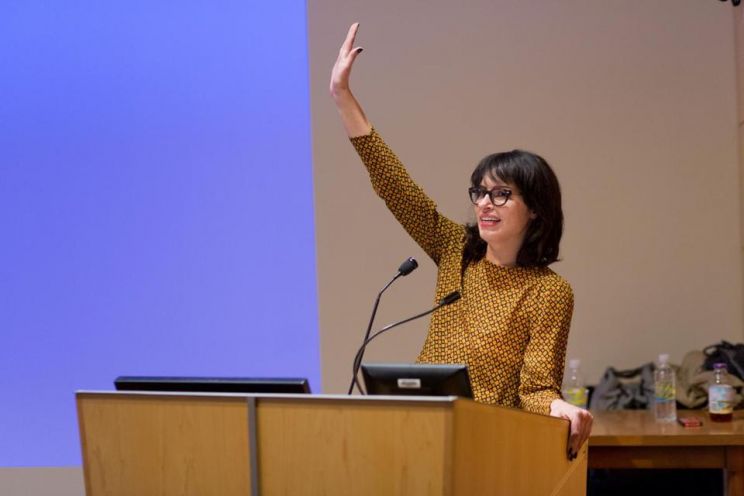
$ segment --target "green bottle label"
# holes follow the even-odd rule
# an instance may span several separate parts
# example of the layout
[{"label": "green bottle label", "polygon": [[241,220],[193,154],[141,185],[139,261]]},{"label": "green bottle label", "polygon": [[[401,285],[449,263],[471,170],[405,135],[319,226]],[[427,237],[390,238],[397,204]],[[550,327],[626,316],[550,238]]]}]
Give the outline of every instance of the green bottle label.
[{"label": "green bottle label", "polygon": [[587,408],[587,401],[588,397],[586,388],[580,387],[578,388],[568,388],[564,390],[565,401],[575,406],[582,408]]}]

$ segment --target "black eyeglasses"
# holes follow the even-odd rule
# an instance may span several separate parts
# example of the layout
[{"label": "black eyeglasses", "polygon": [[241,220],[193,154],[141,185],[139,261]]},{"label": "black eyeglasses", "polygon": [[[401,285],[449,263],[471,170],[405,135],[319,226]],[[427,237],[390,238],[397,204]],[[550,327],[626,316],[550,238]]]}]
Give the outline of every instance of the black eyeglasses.
[{"label": "black eyeglasses", "polygon": [[491,203],[495,206],[502,206],[507,203],[507,202],[513,193],[511,190],[502,188],[495,188],[490,190],[480,187],[470,187],[468,191],[470,199],[473,204],[476,204],[486,196],[488,196]]}]

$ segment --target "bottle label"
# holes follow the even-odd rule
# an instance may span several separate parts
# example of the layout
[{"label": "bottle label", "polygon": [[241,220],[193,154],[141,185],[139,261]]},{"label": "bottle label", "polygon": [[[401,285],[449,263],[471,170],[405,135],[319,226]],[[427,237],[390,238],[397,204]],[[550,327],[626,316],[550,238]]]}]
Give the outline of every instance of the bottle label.
[{"label": "bottle label", "polygon": [[674,384],[670,382],[666,382],[664,383],[657,383],[655,386],[655,398],[657,403],[662,403],[675,401],[676,397],[675,388]]},{"label": "bottle label", "polygon": [[582,408],[587,408],[587,400],[588,398],[587,389],[582,387],[574,388],[566,388],[564,391],[564,397],[565,401],[575,406]]},{"label": "bottle label", "polygon": [[733,412],[734,402],[734,390],[732,386],[724,384],[714,384],[709,387],[709,409],[710,413],[719,414],[728,414]]}]

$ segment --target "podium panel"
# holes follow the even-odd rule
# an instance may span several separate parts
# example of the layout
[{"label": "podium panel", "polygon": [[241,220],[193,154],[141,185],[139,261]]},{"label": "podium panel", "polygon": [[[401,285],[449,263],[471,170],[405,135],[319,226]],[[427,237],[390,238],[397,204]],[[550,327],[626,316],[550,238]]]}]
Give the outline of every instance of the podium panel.
[{"label": "podium panel", "polygon": [[87,496],[150,495],[342,495],[481,495],[572,496],[585,494],[587,457],[585,446],[573,462],[566,459],[568,421],[506,408],[488,406],[453,397],[354,397],[342,396],[79,392],[77,396]]},{"label": "podium panel", "polygon": [[342,401],[303,402],[263,399],[258,406],[258,445],[261,494],[391,495],[451,494],[451,465],[448,429],[451,422],[452,412],[440,403],[424,403],[405,401],[367,402],[361,401],[352,402]]},{"label": "podium panel", "polygon": [[[583,446],[574,462],[567,459],[568,422],[542,415],[530,413],[514,409],[491,407],[468,401],[459,401],[455,403],[454,454],[455,494],[549,495],[553,496],[584,495],[586,491],[587,461],[587,444]],[[556,428],[556,422],[560,423],[560,428]]]},{"label": "podium panel", "polygon": [[78,394],[77,399],[86,492],[88,496],[145,495],[206,495],[245,496],[250,494],[250,480],[248,406],[245,398],[119,394]]}]

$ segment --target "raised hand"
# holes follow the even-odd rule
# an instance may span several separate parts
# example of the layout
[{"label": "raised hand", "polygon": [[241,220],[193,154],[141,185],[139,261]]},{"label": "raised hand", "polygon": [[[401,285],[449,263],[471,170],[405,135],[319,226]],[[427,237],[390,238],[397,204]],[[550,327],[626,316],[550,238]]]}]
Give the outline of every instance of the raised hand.
[{"label": "raised hand", "polygon": [[361,106],[350,91],[349,80],[352,66],[356,58],[362,51],[362,47],[354,47],[355,38],[360,24],[355,22],[350,28],[340,50],[332,71],[329,90],[337,108],[343,124],[348,136],[353,137],[369,134],[371,130],[371,125],[367,119]]},{"label": "raised hand", "polygon": [[353,23],[349,29],[346,37],[339,51],[338,57],[335,63],[331,74],[330,89],[331,96],[335,98],[342,96],[346,92],[350,92],[349,82],[352,66],[356,58],[363,50],[361,47],[354,47],[355,38],[359,28],[359,23]]}]

